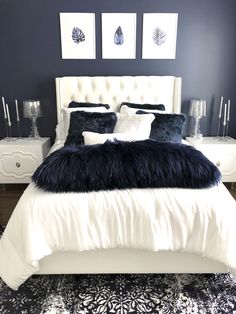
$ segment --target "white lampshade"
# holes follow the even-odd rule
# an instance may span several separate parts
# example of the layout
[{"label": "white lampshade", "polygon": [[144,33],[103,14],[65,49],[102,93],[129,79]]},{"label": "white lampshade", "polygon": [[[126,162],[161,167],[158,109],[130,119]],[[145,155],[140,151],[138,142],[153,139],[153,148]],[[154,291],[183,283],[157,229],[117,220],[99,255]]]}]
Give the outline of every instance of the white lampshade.
[{"label": "white lampshade", "polygon": [[197,117],[200,118],[203,116],[206,116],[206,100],[192,99],[190,103],[189,114],[191,116]]}]

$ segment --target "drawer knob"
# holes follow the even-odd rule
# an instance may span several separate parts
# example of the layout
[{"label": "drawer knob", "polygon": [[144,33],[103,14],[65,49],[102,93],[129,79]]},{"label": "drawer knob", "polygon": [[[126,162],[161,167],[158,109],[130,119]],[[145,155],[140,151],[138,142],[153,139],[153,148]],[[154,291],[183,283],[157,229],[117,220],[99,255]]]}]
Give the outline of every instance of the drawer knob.
[{"label": "drawer knob", "polygon": [[218,161],[216,164],[217,167],[219,167],[221,163]]},{"label": "drawer knob", "polygon": [[19,162],[16,162],[16,166],[18,169],[21,165]]}]

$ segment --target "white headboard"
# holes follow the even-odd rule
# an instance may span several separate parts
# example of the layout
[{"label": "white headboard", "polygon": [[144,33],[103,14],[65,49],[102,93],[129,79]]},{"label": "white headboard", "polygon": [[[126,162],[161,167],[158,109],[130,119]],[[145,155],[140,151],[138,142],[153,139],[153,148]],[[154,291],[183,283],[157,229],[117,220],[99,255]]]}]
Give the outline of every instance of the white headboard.
[{"label": "white headboard", "polygon": [[168,76],[96,76],[92,77],[82,76],[78,76],[74,77],[64,77],[56,78],[57,115],[58,122],[62,120],[61,108],[68,107],[68,104],[73,100],[79,102],[83,102],[104,103],[109,104],[114,111],[119,111],[120,104],[125,101],[137,103],[164,104],[167,112],[180,113],[181,109],[181,90],[182,80],[180,77]]}]

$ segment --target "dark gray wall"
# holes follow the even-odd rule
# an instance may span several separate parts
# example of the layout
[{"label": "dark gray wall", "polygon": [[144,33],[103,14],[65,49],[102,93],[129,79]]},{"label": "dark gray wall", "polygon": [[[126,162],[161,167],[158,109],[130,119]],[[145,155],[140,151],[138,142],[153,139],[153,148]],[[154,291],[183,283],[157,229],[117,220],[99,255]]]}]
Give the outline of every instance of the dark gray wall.
[{"label": "dark gray wall", "polygon": [[[55,87],[54,82],[55,76],[72,75],[173,75],[183,77],[182,106],[183,112],[187,112],[190,99],[194,97],[206,99],[208,103],[208,117],[202,120],[202,129],[205,135],[216,135],[217,115],[220,96],[223,95],[232,100],[231,122],[229,129],[229,135],[236,137],[236,71],[235,67],[236,45],[236,0],[128,0],[85,0],[22,0],[18,1],[10,0],[0,0],[0,96],[5,96],[13,115],[14,101],[15,97],[20,101],[31,98],[40,99],[43,105],[44,117],[39,120],[39,131],[42,136],[54,136],[54,130],[56,123]],[[61,60],[61,51],[59,17],[59,12],[96,12],[96,48],[97,56],[96,60]],[[137,60],[101,60],[101,21],[100,12],[132,12],[137,13]],[[174,12],[179,13],[176,60],[141,60],[142,14],[144,12],[169,13]],[[28,135],[30,125],[28,119],[22,119],[22,135]],[[0,106],[0,138],[5,137],[2,106]],[[16,134],[15,122],[13,128],[13,135]]]}]

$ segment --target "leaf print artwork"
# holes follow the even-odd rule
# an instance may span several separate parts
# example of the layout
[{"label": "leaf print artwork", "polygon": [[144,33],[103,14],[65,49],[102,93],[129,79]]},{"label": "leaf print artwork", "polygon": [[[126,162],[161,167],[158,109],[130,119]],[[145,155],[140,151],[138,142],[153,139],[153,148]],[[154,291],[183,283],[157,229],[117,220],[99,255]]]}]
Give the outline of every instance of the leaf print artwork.
[{"label": "leaf print artwork", "polygon": [[159,46],[160,46],[166,42],[167,36],[165,32],[165,31],[158,27],[156,27],[153,32],[153,34],[152,38],[155,44]]},{"label": "leaf print artwork", "polygon": [[115,45],[123,45],[124,41],[124,37],[123,32],[121,26],[119,26],[116,31],[114,35],[114,41]]},{"label": "leaf print artwork", "polygon": [[72,31],[72,40],[77,44],[81,43],[81,42],[85,41],[85,35],[83,31],[79,28],[78,27],[74,27]]}]

